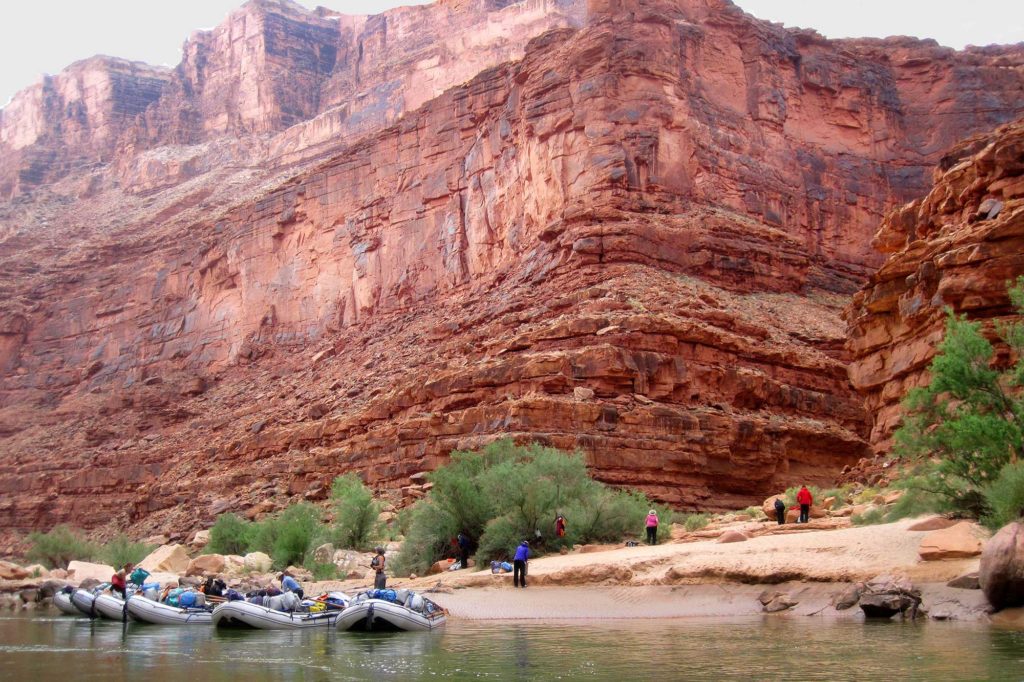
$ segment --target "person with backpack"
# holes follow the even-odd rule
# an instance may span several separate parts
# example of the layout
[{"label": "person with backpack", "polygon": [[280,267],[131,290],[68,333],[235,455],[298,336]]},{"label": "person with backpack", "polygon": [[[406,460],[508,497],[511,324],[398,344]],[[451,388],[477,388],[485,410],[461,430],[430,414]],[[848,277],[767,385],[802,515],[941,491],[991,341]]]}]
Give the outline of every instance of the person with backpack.
[{"label": "person with backpack", "polygon": [[514,587],[526,587],[527,564],[529,557],[529,541],[523,540],[516,550],[514,555],[513,568],[513,577]]},{"label": "person with backpack", "polygon": [[383,547],[376,547],[376,554],[371,561],[370,567],[375,571],[374,589],[386,589],[386,581],[387,577],[385,571],[385,565],[386,561]]},{"label": "person with backpack", "polygon": [[809,519],[809,513],[810,507],[813,502],[813,497],[806,485],[802,485],[796,496],[796,500],[800,507],[799,523],[808,523]]},{"label": "person with backpack", "polygon": [[655,509],[651,509],[646,518],[646,523],[647,543],[650,545],[657,545],[657,534],[659,522],[658,516]]},{"label": "person with backpack", "polygon": [[463,533],[459,533],[457,537],[457,543],[460,555],[460,563],[462,569],[467,569],[469,565],[470,539]]},{"label": "person with backpack", "polygon": [[785,504],[781,498],[777,497],[774,502],[774,507],[776,515],[778,525],[783,525],[785,522],[786,508]]}]

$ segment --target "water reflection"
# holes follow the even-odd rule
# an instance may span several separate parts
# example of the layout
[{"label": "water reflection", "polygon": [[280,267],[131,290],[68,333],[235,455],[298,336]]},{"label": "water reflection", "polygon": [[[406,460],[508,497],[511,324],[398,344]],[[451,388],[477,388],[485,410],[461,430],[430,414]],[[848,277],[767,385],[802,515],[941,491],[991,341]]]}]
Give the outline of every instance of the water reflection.
[{"label": "water reflection", "polygon": [[166,627],[68,617],[0,618],[0,680],[101,680],[155,682],[244,679],[258,681],[473,679],[711,680],[854,680],[869,679],[1024,680],[1024,633],[989,629],[984,625],[945,623],[890,623],[836,622],[812,618],[718,619],[548,623],[450,622],[445,631],[426,633],[338,633],[333,630],[293,631],[217,630],[205,627]]}]

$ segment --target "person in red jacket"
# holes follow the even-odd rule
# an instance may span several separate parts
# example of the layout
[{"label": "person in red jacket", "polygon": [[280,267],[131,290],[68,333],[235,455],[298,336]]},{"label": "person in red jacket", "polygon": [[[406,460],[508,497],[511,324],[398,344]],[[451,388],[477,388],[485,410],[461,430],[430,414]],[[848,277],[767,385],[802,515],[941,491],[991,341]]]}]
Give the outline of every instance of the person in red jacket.
[{"label": "person in red jacket", "polygon": [[120,595],[122,599],[126,599],[127,579],[131,572],[134,565],[131,563],[127,563],[116,573],[112,577],[110,581],[111,585],[111,594],[116,593]]},{"label": "person in red jacket", "polygon": [[796,500],[800,507],[799,523],[807,523],[809,520],[809,513],[810,507],[813,502],[813,496],[804,484],[797,493]]}]

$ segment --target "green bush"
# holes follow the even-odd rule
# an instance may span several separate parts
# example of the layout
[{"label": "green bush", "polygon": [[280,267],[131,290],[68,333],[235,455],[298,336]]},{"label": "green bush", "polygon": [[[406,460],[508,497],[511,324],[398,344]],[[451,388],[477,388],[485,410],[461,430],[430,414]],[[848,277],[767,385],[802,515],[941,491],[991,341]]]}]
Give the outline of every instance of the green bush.
[{"label": "green bush", "polygon": [[86,539],[77,531],[62,523],[46,533],[31,533],[28,537],[31,546],[26,555],[30,561],[41,563],[49,568],[65,568],[70,561],[74,560],[91,561],[97,557],[98,547]]},{"label": "green bush", "polygon": [[1017,461],[1004,466],[999,476],[985,491],[985,497],[991,512],[982,518],[985,525],[994,530],[1020,518],[1024,513],[1024,461]]},{"label": "green bush", "polygon": [[308,503],[300,503],[289,507],[278,514],[254,524],[250,549],[266,552],[273,560],[275,568],[282,569],[290,565],[301,562],[314,545],[314,541],[323,531],[320,521],[321,517],[320,510]]},{"label": "green bush", "polygon": [[694,513],[685,515],[683,522],[683,524],[687,532],[693,532],[705,528],[710,521],[710,516],[705,513]]},{"label": "green bush", "polygon": [[216,554],[243,555],[248,551],[252,541],[253,525],[248,521],[232,513],[226,513],[218,516],[213,526],[210,530],[210,540],[204,549],[204,554]]},{"label": "green bush", "polygon": [[744,514],[754,520],[766,518],[763,511],[761,507],[757,506],[751,506],[737,512],[740,514]]},{"label": "green bush", "polygon": [[127,563],[137,563],[146,557],[157,546],[133,541],[124,534],[119,534],[101,548],[98,553],[99,558],[106,563],[116,568],[120,568]]},{"label": "green bush", "polygon": [[311,558],[303,564],[313,575],[313,579],[317,581],[334,580],[339,579],[338,566],[331,562],[324,563],[314,562]]},{"label": "green bush", "polygon": [[332,486],[331,499],[334,509],[334,520],[331,535],[334,544],[342,548],[365,549],[369,548],[374,537],[380,533],[378,518],[380,511],[380,503],[374,500],[372,493],[357,475],[351,473],[335,478]]},{"label": "green bush", "polygon": [[835,502],[832,509],[836,510],[846,505],[848,496],[850,495],[851,486],[847,485],[839,488],[832,488],[821,492],[821,502],[830,497],[835,497]]},{"label": "green bush", "polygon": [[[476,547],[478,565],[494,559],[505,559],[524,538],[530,540],[532,553],[536,555],[575,543],[617,541],[627,534],[642,535],[645,513],[653,506],[643,495],[610,489],[590,479],[582,455],[536,445],[517,446],[510,440],[499,440],[476,452],[452,452],[450,463],[429,475],[434,489],[412,509],[402,551],[393,564],[397,573],[415,572],[422,573],[434,562],[455,552],[450,541],[459,533],[464,533]],[[554,520],[559,513],[567,520],[566,537],[555,537]],[[670,511],[664,510],[664,519],[670,518]]]}]

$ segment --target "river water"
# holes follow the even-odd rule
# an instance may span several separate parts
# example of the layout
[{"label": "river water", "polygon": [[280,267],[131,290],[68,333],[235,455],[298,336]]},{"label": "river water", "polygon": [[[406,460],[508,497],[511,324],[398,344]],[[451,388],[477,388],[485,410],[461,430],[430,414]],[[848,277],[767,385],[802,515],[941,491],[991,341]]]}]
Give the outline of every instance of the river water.
[{"label": "river water", "polygon": [[583,621],[547,623],[450,620],[447,627],[436,633],[376,633],[250,631],[119,623],[51,614],[0,617],[0,680],[18,682],[93,680],[144,682],[379,680],[626,680],[632,682],[657,680],[1024,680],[1024,632],[998,629],[982,624],[836,621],[814,618],[780,618]]}]

